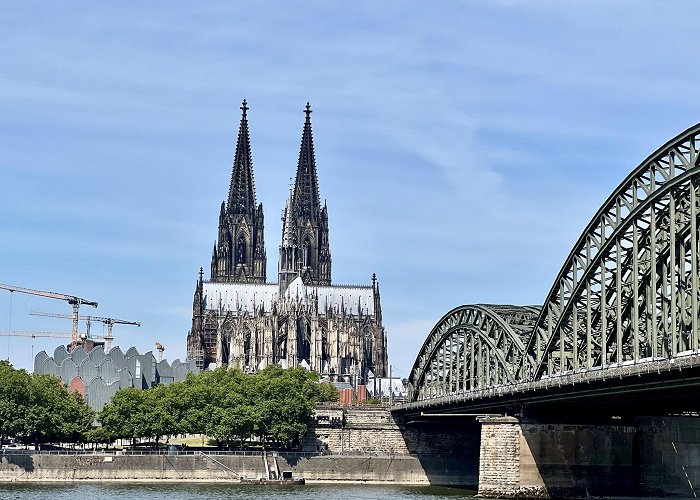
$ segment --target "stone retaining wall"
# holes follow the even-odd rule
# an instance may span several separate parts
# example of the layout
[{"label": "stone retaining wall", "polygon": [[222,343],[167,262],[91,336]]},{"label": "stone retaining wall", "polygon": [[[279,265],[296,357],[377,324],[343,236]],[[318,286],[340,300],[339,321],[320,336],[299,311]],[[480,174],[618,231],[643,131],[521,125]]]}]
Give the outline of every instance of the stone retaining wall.
[{"label": "stone retaining wall", "polygon": [[[266,474],[262,456],[240,456],[218,455],[209,457],[198,455],[145,455],[139,456],[98,454],[94,455],[76,455],[6,454],[0,456],[0,481],[14,482],[33,481],[152,481],[170,480],[203,481],[238,481],[240,477],[262,477]],[[446,457],[434,456],[369,456],[365,455],[345,456],[301,456],[297,454],[279,454],[278,459],[279,470],[291,470],[295,476],[304,478],[311,482],[366,482],[373,483],[465,485],[461,470],[461,460],[459,456]],[[473,476],[468,485],[475,485],[477,479]]]}]

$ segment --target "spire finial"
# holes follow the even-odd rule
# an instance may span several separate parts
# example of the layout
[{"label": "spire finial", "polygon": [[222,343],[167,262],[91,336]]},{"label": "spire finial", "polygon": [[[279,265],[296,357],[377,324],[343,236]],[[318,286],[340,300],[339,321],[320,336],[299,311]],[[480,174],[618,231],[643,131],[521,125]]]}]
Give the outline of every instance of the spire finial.
[{"label": "spire finial", "polygon": [[243,113],[242,114],[243,118],[246,118],[247,116],[247,111],[249,108],[247,105],[247,101],[248,100],[244,99],[240,108],[241,109]]},{"label": "spire finial", "polygon": [[203,282],[203,269],[204,268],[200,267],[199,274],[199,279],[200,283]]},{"label": "spire finial", "polygon": [[372,276],[372,286],[375,287],[377,280],[376,273],[373,273]]},{"label": "spire finial", "polygon": [[307,101],[304,112],[305,112],[307,121],[308,120],[310,120],[310,115],[312,112],[311,107],[309,102]]}]

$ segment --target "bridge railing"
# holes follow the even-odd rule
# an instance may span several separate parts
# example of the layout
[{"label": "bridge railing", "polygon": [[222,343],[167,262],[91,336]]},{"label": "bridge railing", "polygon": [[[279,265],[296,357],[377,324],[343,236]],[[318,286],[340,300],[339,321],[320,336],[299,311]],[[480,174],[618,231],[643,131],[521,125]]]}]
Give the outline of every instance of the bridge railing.
[{"label": "bridge railing", "polygon": [[628,361],[620,364],[614,363],[606,366],[565,372],[533,381],[521,382],[458,392],[446,395],[429,397],[406,403],[393,405],[391,410],[403,410],[465,402],[490,397],[511,395],[525,392],[616,378],[621,378],[645,374],[679,370],[700,366],[700,350],[677,353],[674,358],[648,358],[635,361]]}]

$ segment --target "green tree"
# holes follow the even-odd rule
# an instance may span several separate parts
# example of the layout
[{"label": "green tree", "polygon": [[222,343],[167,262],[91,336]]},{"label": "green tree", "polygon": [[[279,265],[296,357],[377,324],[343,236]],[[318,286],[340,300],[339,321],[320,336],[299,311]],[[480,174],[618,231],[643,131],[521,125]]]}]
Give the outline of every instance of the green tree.
[{"label": "green tree", "polygon": [[99,420],[107,432],[119,438],[131,439],[132,445],[136,445],[136,439],[149,436],[147,401],[147,392],[134,388],[125,388],[117,391],[112,397],[111,401],[105,405],[99,415]]},{"label": "green tree", "polygon": [[29,392],[29,398],[21,432],[27,439],[38,447],[41,443],[62,442],[79,442],[86,431],[90,429],[95,417],[94,413],[85,402],[81,395],[75,393],[71,394],[58,378],[47,375],[34,375],[30,377]]},{"label": "green tree", "polygon": [[283,447],[290,448],[298,445],[307,429],[320,393],[317,374],[298,368],[284,370],[277,366],[270,366],[256,375],[256,392],[261,396],[258,403],[260,416],[259,427],[259,433],[263,442],[271,439]]},{"label": "green tree", "polygon": [[109,432],[106,428],[102,426],[98,426],[87,431],[84,435],[83,441],[87,443],[104,444],[108,445],[113,442],[115,438],[115,436]]},{"label": "green tree", "polygon": [[236,440],[244,441],[256,432],[258,426],[254,392],[251,377],[236,369],[228,369],[224,367],[213,371],[203,373],[199,378],[198,383],[208,389],[207,400],[204,404],[204,408],[207,418],[204,428],[205,433],[215,439],[220,447],[225,445],[231,447]]},{"label": "green tree", "polygon": [[188,376],[185,381],[142,391],[133,388],[118,391],[99,416],[106,433],[134,440],[145,437],[152,438],[157,442],[164,437],[182,433],[203,433],[214,439],[220,447],[231,447],[257,436],[263,444],[291,448],[298,445],[306,432],[317,402],[338,401],[338,391],[331,385],[319,383],[317,374],[298,368],[284,370],[275,364],[254,375],[248,375],[239,370],[225,367]]},{"label": "green tree", "polygon": [[326,402],[339,402],[339,393],[338,389],[334,386],[328,383],[320,383],[318,389],[318,396],[317,402],[321,403]]},{"label": "green tree", "polygon": [[31,377],[26,371],[14,369],[10,363],[6,361],[0,361],[0,438],[14,437],[21,433],[24,429],[26,424],[25,419],[29,402],[29,391],[31,383]]},{"label": "green tree", "polygon": [[176,396],[176,392],[179,386],[168,386],[160,385],[148,390],[147,389],[144,401],[147,424],[147,428],[143,431],[150,437],[154,438],[156,444],[165,436],[169,437],[179,433],[182,429],[180,417],[181,409]]}]

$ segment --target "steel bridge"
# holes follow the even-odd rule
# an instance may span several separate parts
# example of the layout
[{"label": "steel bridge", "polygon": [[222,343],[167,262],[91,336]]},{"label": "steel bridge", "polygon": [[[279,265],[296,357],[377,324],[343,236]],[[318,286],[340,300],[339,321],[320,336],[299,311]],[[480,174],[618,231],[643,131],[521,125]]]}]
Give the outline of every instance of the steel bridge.
[{"label": "steel bridge", "polygon": [[629,402],[633,393],[641,401],[651,392],[668,393],[682,387],[688,397],[695,389],[700,396],[700,251],[698,246],[700,201],[700,123],[667,142],[632,171],[600,207],[572,249],[541,306],[465,305],[449,311],[431,330],[416,359],[409,378],[409,402],[396,407],[396,411],[417,411],[437,406],[480,410],[511,408],[528,401],[563,401],[567,400]]}]

